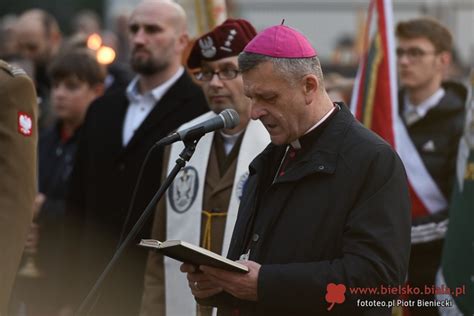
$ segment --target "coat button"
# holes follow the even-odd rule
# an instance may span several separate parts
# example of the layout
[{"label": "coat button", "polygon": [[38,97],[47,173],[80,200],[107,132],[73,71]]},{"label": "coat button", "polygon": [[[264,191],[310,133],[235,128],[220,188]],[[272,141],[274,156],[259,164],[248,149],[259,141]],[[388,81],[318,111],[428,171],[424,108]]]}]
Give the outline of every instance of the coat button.
[{"label": "coat button", "polygon": [[253,242],[257,242],[259,240],[259,236],[256,232],[254,235],[253,233],[252,240]]}]

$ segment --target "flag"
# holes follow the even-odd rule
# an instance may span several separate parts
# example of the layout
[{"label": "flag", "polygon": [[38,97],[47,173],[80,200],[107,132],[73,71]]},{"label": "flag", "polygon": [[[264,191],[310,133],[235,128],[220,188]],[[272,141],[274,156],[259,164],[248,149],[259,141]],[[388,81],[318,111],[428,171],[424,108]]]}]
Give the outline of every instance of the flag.
[{"label": "flag", "polygon": [[225,0],[195,0],[195,5],[197,17],[198,29],[198,35],[208,32],[225,21],[227,17],[226,3]]},{"label": "flag", "polygon": [[[391,0],[371,0],[367,19],[363,52],[355,82],[351,102],[351,110],[357,119],[384,139],[397,151],[406,168],[409,185],[413,218],[425,216],[447,209],[447,202],[426,168],[399,115],[396,72],[395,43],[393,16],[393,6]],[[412,242],[416,243],[439,237],[432,234],[442,234],[446,227],[439,227],[435,230],[426,230],[420,226],[419,232],[415,231],[412,235]]]},{"label": "flag", "polygon": [[464,136],[460,140],[456,170],[456,179],[450,205],[450,220],[445,240],[442,261],[442,272],[446,286],[452,289],[465,287],[464,294],[452,297],[463,314],[466,315],[474,315],[474,278],[473,274],[474,264],[474,231],[473,227],[474,221],[474,100],[473,96],[474,82],[474,70],[471,76],[471,102],[467,112],[466,124]]},{"label": "flag", "polygon": [[351,109],[354,114],[364,125],[377,133],[395,148],[396,148],[395,138],[394,134],[395,120],[398,114],[398,106],[396,82],[395,53],[393,26],[393,22],[392,5],[391,0],[372,0],[370,3],[364,39],[363,51],[359,66],[352,97]]}]

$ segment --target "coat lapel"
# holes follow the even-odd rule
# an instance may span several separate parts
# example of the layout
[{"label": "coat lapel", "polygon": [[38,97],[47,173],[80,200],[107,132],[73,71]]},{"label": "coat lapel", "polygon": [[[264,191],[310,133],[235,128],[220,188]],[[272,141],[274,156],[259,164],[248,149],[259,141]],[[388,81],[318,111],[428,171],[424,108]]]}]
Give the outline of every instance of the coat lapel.
[{"label": "coat lapel", "polygon": [[108,119],[108,124],[107,129],[104,133],[109,133],[108,139],[110,140],[110,145],[113,150],[115,155],[119,154],[123,150],[122,133],[123,129],[123,125],[126,113],[128,106],[128,98],[123,94],[119,100],[118,104],[112,105],[119,108],[119,110],[110,110],[110,116]]},{"label": "coat lapel", "polygon": [[184,73],[177,81],[154,106],[152,110],[145,119],[133,135],[128,144],[124,147],[120,156],[124,155],[131,150],[151,131],[160,129],[160,122],[164,121],[166,117],[178,109],[183,102],[184,98],[180,88],[186,79],[186,74]]}]

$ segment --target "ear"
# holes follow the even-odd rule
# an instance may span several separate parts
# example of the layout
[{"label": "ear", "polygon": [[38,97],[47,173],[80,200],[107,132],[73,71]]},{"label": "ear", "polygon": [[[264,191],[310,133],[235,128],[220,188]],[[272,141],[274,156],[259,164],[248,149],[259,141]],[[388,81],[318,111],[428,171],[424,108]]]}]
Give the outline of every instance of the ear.
[{"label": "ear", "polygon": [[97,83],[99,84],[95,84],[92,88],[94,92],[96,97],[102,96],[105,90],[105,85],[102,83]]},{"label": "ear", "polygon": [[182,52],[183,52],[188,45],[190,40],[187,32],[184,32],[180,34],[177,40],[177,51],[181,53]]},{"label": "ear", "polygon": [[62,36],[60,32],[52,30],[51,34],[50,35],[50,41],[53,47],[59,47],[62,41]]},{"label": "ear", "polygon": [[439,54],[441,64],[444,68],[448,67],[451,63],[452,59],[451,53],[447,51],[444,51]]},{"label": "ear", "polygon": [[311,74],[307,74],[309,75],[305,75],[302,79],[303,89],[303,93],[305,98],[306,104],[311,104],[316,96],[316,95],[319,88],[319,81],[318,79],[315,75]]}]

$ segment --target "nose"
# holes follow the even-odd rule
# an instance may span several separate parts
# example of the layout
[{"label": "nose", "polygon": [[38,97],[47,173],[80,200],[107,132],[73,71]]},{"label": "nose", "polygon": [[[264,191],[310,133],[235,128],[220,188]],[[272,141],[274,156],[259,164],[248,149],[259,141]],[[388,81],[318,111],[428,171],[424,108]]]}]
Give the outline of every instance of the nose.
[{"label": "nose", "polygon": [[222,81],[219,78],[217,74],[218,73],[214,73],[210,81],[209,80],[209,85],[212,87],[222,87],[223,85]]},{"label": "nose", "polygon": [[65,97],[65,90],[66,90],[64,86],[60,84],[52,88],[51,93],[51,97],[53,102],[55,102],[59,101]]},{"label": "nose", "polygon": [[63,85],[62,84],[58,84],[60,85],[55,86],[52,88],[52,92],[53,96],[57,97],[60,96],[64,95],[64,90],[65,90]]},{"label": "nose", "polygon": [[137,45],[141,45],[145,43],[146,41],[145,33],[143,28],[140,27],[136,32],[131,35],[133,44]]},{"label": "nose", "polygon": [[404,54],[402,54],[398,56],[397,57],[397,63],[401,65],[405,65],[409,63],[410,62],[409,58],[405,52]]},{"label": "nose", "polygon": [[265,109],[256,102],[253,100],[251,100],[251,117],[254,121],[255,120],[259,119],[267,113]]}]

